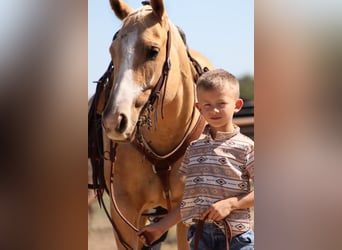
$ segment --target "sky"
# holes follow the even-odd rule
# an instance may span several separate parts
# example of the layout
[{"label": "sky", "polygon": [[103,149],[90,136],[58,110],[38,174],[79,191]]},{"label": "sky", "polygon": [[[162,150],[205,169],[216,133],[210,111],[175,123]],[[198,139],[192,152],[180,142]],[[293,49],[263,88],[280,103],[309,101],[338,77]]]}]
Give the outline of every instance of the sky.
[{"label": "sky", "polygon": [[[198,51],[210,60],[216,68],[221,68],[227,70],[238,77],[248,74],[254,76],[254,0],[218,0],[210,2],[206,0],[168,0],[164,1],[169,19],[176,25],[182,28],[186,35],[189,47]],[[91,82],[98,80],[106,70],[110,60],[109,48],[113,35],[121,26],[121,21],[115,15],[110,6],[109,0],[88,0],[88,98],[95,92],[96,84]],[[140,8],[142,1],[126,0],[126,2],[134,9]]]}]

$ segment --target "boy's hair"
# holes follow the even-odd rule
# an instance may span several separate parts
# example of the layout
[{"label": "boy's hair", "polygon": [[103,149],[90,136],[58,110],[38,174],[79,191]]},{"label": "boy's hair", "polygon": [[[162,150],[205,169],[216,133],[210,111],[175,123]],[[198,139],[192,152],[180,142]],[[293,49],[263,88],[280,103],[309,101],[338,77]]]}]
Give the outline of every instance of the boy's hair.
[{"label": "boy's hair", "polygon": [[225,70],[221,69],[215,69],[206,72],[201,75],[197,82],[197,86],[196,88],[197,90],[201,89],[206,90],[219,90],[223,88],[228,86],[230,90],[234,93],[235,93],[236,98],[239,98],[239,82],[237,78],[232,74]]}]

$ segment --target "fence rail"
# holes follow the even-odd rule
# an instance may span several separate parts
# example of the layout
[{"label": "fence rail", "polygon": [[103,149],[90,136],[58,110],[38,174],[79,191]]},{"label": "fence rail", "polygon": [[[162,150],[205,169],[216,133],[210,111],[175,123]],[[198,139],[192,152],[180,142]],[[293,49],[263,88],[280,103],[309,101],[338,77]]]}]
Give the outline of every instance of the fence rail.
[{"label": "fence rail", "polygon": [[242,133],[248,136],[253,139],[254,139],[254,103],[252,102],[246,102],[243,107],[234,117],[234,121],[240,128],[241,133]]}]

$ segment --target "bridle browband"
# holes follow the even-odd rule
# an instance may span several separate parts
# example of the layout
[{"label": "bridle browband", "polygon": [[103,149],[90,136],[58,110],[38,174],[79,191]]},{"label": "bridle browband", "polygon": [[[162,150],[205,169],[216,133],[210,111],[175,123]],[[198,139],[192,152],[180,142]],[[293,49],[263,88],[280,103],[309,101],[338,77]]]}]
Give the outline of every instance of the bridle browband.
[{"label": "bridle browband", "polygon": [[[114,71],[114,66],[111,61],[106,71],[98,81],[93,101],[88,114],[88,155],[91,160],[93,172],[93,184],[88,184],[88,188],[94,189],[97,195],[100,206],[102,205],[122,245],[127,249],[133,249],[123,238],[116,225],[110,215],[104,203],[102,195],[104,190],[108,193],[115,209],[118,214],[125,223],[137,233],[138,229],[124,217],[118,207],[114,196],[113,181],[113,170],[115,159],[117,143],[110,141],[110,145],[109,158],[104,156],[103,151],[102,129],[101,114],[104,108],[112,87],[113,83],[110,79]],[[161,112],[162,120],[164,117],[164,101],[168,76],[171,66],[170,56],[171,42],[170,27],[167,32],[166,53],[161,75],[151,93],[148,100],[141,111],[137,125],[134,139],[131,144],[150,161],[154,171],[160,179],[163,186],[164,199],[166,199],[168,210],[171,210],[171,199],[169,175],[171,170],[171,166],[179,159],[181,158],[190,142],[198,138],[202,132],[205,122],[201,115],[192,131],[190,130],[195,112],[195,107],[193,110],[190,123],[183,138],[178,146],[168,154],[162,156],[157,154],[149,145],[140,132],[140,128],[146,124],[149,130],[152,126],[152,122],[150,115],[156,105],[154,121],[157,127],[158,114],[157,109],[161,98]],[[107,187],[104,176],[104,159],[111,161],[111,169],[110,188]],[[190,54],[187,49],[188,56],[197,73],[194,77],[195,82],[202,73],[208,70],[207,68],[202,69],[200,65]],[[114,41],[119,31],[113,36]],[[164,91],[161,97],[162,89]]]}]

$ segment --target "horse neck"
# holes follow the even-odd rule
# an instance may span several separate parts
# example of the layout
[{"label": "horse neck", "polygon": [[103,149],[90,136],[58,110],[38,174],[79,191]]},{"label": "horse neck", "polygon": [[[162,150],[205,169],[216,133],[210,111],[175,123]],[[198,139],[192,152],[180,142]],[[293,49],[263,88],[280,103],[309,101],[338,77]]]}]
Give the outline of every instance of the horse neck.
[{"label": "horse neck", "polygon": [[163,110],[164,115],[162,118],[161,109],[161,99],[155,111],[157,113],[157,124],[154,120],[155,114],[151,114],[151,118],[153,123],[153,127],[149,130],[145,128],[142,132],[147,142],[149,142],[151,148],[155,150],[157,154],[167,154],[176,147],[181,142],[188,131],[190,131],[196,122],[199,115],[198,111],[194,109],[195,95],[195,88],[193,80],[193,75],[190,62],[187,56],[186,49],[179,35],[178,30],[171,29],[174,31],[171,34],[172,43],[170,56],[171,64],[171,68],[166,86],[166,91]]}]

